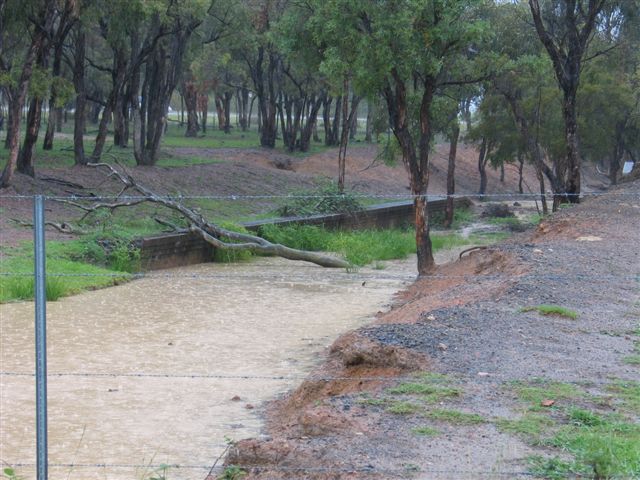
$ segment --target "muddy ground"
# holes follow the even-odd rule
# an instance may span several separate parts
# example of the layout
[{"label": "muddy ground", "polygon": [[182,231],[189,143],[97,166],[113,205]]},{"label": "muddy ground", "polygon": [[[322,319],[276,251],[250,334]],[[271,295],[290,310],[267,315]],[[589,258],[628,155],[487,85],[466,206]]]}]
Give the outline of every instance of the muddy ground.
[{"label": "muddy ground", "polygon": [[[615,412],[619,406],[606,387],[616,380],[639,380],[639,367],[625,362],[624,357],[633,354],[640,317],[640,258],[637,251],[640,234],[640,185],[637,181],[558,213],[531,230],[489,248],[472,252],[459,261],[439,267],[432,277],[423,278],[399,295],[391,311],[379,313],[376,323],[343,336],[329,350],[325,361],[299,389],[267,406],[267,426],[261,438],[241,441],[230,449],[225,465],[241,465],[250,473],[246,478],[422,478],[426,479],[531,478],[526,459],[531,455],[553,456],[559,452],[529,444],[515,434],[504,433],[496,426],[500,419],[517,419],[524,411],[512,388],[513,383],[543,379],[573,384],[608,401],[598,407],[602,413]],[[442,373],[462,394],[413,412],[390,413],[387,388],[407,380],[414,371]],[[445,408],[481,415],[479,421],[467,426],[430,418],[429,410]],[[558,316],[543,316],[534,311],[522,312],[521,308],[541,304],[559,305],[577,312],[576,320]],[[418,436],[411,429],[427,426],[440,432],[433,436]],[[549,399],[561,407],[563,399]]]}]

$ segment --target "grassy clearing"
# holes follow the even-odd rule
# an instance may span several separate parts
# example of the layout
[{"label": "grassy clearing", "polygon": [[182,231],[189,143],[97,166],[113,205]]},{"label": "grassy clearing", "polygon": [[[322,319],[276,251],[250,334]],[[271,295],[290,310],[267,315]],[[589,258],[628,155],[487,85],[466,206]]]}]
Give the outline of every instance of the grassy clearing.
[{"label": "grassy clearing", "polygon": [[578,318],[578,313],[565,307],[560,306],[556,305],[551,305],[543,304],[536,306],[531,306],[523,307],[520,312],[525,312],[536,311],[542,315],[546,316],[551,315],[563,317],[575,320]]},{"label": "grassy clearing", "polygon": [[386,412],[397,415],[406,415],[415,413],[423,409],[422,405],[413,402],[407,401],[392,401],[386,408]]}]

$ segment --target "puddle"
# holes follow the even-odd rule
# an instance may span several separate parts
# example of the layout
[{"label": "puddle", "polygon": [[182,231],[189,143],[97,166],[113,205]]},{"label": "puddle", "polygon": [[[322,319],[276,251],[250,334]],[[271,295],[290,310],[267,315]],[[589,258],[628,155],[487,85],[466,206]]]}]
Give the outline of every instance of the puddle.
[{"label": "puddle", "polygon": [[[308,373],[319,359],[319,355],[341,333],[370,321],[373,315],[391,301],[392,295],[415,277],[415,258],[400,262],[389,262],[385,270],[362,269],[356,275],[273,258],[263,258],[251,263],[230,265],[208,264],[160,272],[157,276],[48,303],[48,366],[50,374],[62,372],[81,374],[77,376],[49,376],[49,460],[51,464],[76,464],[72,467],[50,467],[49,479],[147,479],[152,472],[143,465],[166,463],[186,467],[168,470],[169,479],[203,479],[209,467],[225,449],[225,438],[238,439],[259,435],[261,403],[296,386],[301,380],[273,379],[267,377],[302,377]],[[10,464],[35,462],[35,390],[33,377],[5,376],[0,376],[0,460]],[[33,303],[0,304],[0,369],[4,372],[34,372]],[[17,467],[18,475],[34,479],[34,468]],[[82,376],[82,373],[102,373],[106,376]],[[109,376],[114,373],[133,376]]]}]

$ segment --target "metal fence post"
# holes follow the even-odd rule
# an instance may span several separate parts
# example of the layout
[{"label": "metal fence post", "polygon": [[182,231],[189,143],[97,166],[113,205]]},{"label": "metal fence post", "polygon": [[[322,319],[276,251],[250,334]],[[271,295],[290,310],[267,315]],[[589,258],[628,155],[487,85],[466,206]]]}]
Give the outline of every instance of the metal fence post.
[{"label": "metal fence post", "polygon": [[46,350],[46,285],[44,219],[44,199],[43,195],[37,195],[34,200],[34,250],[35,278],[34,283],[35,291],[35,337],[36,359],[36,414],[37,480],[47,480],[48,476],[47,429],[47,373]]}]

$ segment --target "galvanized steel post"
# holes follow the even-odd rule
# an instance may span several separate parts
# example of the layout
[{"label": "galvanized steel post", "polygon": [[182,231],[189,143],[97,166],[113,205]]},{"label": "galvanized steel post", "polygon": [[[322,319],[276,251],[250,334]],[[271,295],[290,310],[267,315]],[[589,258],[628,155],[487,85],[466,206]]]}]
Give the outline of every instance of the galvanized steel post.
[{"label": "galvanized steel post", "polygon": [[35,337],[36,359],[36,431],[37,465],[37,480],[47,480],[48,476],[47,429],[47,372],[46,349],[46,286],[44,218],[44,199],[43,195],[37,195],[34,200],[34,230],[35,286]]}]

